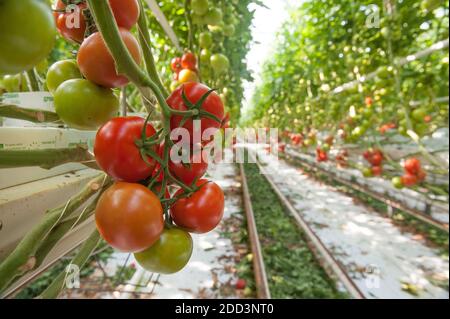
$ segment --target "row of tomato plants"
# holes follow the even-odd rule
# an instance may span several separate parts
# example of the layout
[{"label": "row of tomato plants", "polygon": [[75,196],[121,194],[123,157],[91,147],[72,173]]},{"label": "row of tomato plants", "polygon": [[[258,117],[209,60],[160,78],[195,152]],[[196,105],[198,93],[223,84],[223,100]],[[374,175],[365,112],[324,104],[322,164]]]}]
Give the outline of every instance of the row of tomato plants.
[{"label": "row of tomato plants", "polygon": [[[68,203],[66,207],[55,211],[62,214],[52,224],[46,220],[27,235],[12,253],[0,265],[0,292],[14,282],[39,249],[43,228],[50,234],[59,226],[64,215],[76,210],[94,192],[101,189],[93,204],[97,229],[103,239],[112,247],[123,252],[134,253],[138,262],[149,271],[168,274],[180,271],[189,261],[194,247],[190,233],[202,234],[213,230],[222,219],[224,207],[224,194],[217,184],[204,178],[210,159],[207,148],[214,140],[214,134],[228,125],[229,117],[225,115],[224,95],[199,82],[204,73],[194,52],[192,15],[198,14],[209,27],[223,27],[222,32],[231,37],[236,32],[221,22],[232,14],[222,16],[222,12],[208,1],[187,1],[183,7],[188,28],[189,46],[179,59],[174,57],[171,65],[176,83],[168,91],[156,68],[145,8],[142,1],[134,0],[121,1],[109,0],[100,1],[58,0],[52,12],[46,4],[37,0],[14,1],[7,0],[2,2],[1,20],[11,23],[0,32],[0,74],[9,76],[26,72],[28,82],[34,82],[30,75],[36,75],[36,66],[48,56],[53,47],[56,29],[76,50],[76,60],[61,60],[53,64],[46,74],[45,85],[54,97],[55,113],[68,127],[81,130],[97,130],[94,148],[96,163],[108,176],[99,186],[93,186]],[[138,90],[144,101],[156,100],[159,107],[154,104],[147,105],[148,117],[127,116],[127,88]],[[203,51],[201,62],[213,71],[216,78],[229,72],[230,63],[227,57],[220,53],[209,56],[206,62]],[[81,262],[95,248],[98,237],[95,233],[88,239],[77,260]],[[211,34],[203,32],[200,36],[199,45],[205,51],[213,45]],[[119,101],[117,90],[121,90],[124,101]],[[53,293],[54,283],[46,296]],[[123,116],[118,116],[121,103]],[[186,131],[189,137],[181,139]],[[22,27],[18,24],[28,19]],[[35,268],[35,262],[28,268]],[[200,123],[199,129],[194,121]]]},{"label": "row of tomato plants", "polygon": [[[399,66],[399,58],[412,54],[448,37],[448,4],[443,1],[432,1],[418,0],[399,3],[392,1],[360,1],[326,3],[306,2],[292,10],[290,19],[283,27],[274,57],[264,65],[263,81],[256,91],[253,101],[253,109],[242,122],[247,124],[281,128],[285,133],[286,141],[309,150],[315,146],[318,161],[328,160],[330,148],[337,152],[336,161],[342,164],[348,161],[348,144],[355,144],[365,152],[366,167],[361,169],[366,177],[384,175],[383,166],[388,164],[395,170],[393,184],[398,188],[415,186],[425,181],[424,163],[430,173],[446,175],[449,167],[444,161],[428,151],[423,140],[430,137],[439,129],[448,128],[448,104],[439,104],[436,97],[448,95],[448,50],[438,51],[419,60]],[[400,143],[411,142],[416,145],[416,151],[406,158],[394,158],[384,149],[385,145],[398,143],[399,136],[405,137]],[[332,89],[368,75],[376,71],[376,76],[337,92]],[[368,16],[378,12],[379,26],[367,27]],[[377,153],[376,160],[372,163],[369,153]],[[448,193],[444,186],[439,193]],[[448,151],[443,144],[442,152]]]}]

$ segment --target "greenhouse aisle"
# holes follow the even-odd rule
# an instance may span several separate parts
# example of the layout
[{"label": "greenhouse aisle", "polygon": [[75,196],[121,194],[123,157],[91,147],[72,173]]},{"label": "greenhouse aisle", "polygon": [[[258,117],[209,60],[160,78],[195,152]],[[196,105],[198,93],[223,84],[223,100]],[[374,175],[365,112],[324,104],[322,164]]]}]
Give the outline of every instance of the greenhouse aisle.
[{"label": "greenhouse aisle", "polygon": [[334,255],[367,298],[449,298],[448,291],[438,286],[440,282],[444,287],[449,279],[449,263],[448,258],[440,257],[438,251],[425,245],[423,241],[414,236],[414,234],[402,232],[390,219],[382,216],[368,207],[355,203],[354,199],[337,191],[326,185],[312,179],[297,168],[283,161],[279,161],[273,156],[263,154],[259,159],[264,163],[269,164],[265,168],[274,182],[293,205],[325,245]]}]

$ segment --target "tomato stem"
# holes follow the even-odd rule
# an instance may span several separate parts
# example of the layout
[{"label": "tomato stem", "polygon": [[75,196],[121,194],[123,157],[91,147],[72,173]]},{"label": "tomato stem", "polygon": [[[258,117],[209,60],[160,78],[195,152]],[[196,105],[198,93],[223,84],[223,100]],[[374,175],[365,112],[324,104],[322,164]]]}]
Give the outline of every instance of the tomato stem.
[{"label": "tomato stem", "polygon": [[144,59],[147,71],[151,79],[157,84],[163,95],[167,98],[169,94],[162,81],[157,71],[155,61],[153,56],[151,47],[150,34],[148,28],[148,24],[143,3],[138,0],[140,8],[140,14],[137,26],[139,37],[139,41],[141,45],[143,52]]}]

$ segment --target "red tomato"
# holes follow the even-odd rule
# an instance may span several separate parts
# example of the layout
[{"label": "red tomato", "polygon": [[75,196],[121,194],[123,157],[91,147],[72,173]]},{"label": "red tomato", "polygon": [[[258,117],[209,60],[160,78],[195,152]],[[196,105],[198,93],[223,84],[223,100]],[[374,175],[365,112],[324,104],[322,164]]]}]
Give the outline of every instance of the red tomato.
[{"label": "red tomato", "polygon": [[412,158],[405,161],[404,167],[406,172],[413,175],[417,175],[421,170],[421,164],[419,160],[415,158]]},{"label": "red tomato", "polygon": [[[148,165],[141,156],[140,149],[136,146],[135,142],[141,138],[142,131],[145,121],[139,117],[119,117],[113,119],[100,128],[97,134],[94,147],[95,156],[98,164],[104,171],[118,181],[137,182],[148,178],[154,170],[156,163],[155,159],[147,158]],[[146,137],[152,137],[156,132],[152,125],[148,124],[146,128]],[[154,146],[152,150],[157,153],[160,146]]]},{"label": "red tomato", "polygon": [[373,99],[370,97],[366,97],[365,100],[366,105],[368,106],[372,106],[373,104]]},{"label": "red tomato", "polygon": [[204,176],[207,171],[208,167],[208,163],[204,161],[204,157],[203,152],[201,154],[191,155],[190,159],[185,163],[182,161],[173,161],[173,156],[169,161],[169,169],[171,173],[178,179],[187,185],[191,185],[194,181],[199,179]]},{"label": "red tomato", "polygon": [[416,185],[418,182],[418,177],[415,175],[407,173],[401,179],[402,184],[407,187],[411,187]]},{"label": "red tomato", "polygon": [[238,290],[242,290],[246,288],[247,284],[245,280],[243,279],[238,279],[238,281],[236,283],[236,289]]},{"label": "red tomato", "polygon": [[369,162],[374,166],[380,166],[382,164],[383,160],[383,155],[380,154],[380,153],[376,153],[371,157]]},{"label": "red tomato", "polygon": [[140,14],[140,10],[139,5],[137,0],[109,0],[110,5],[117,23],[119,27],[126,28],[124,29],[130,30],[137,22]]},{"label": "red tomato", "polygon": [[318,162],[324,162],[328,161],[328,154],[319,148],[317,148],[316,153],[316,158]]},{"label": "red tomato", "polygon": [[172,71],[178,74],[182,69],[181,62],[181,58],[179,57],[175,57],[177,58],[173,58],[171,62],[171,67]]},{"label": "red tomato", "polygon": [[194,71],[198,70],[197,69],[197,59],[195,55],[191,52],[189,51],[184,54],[181,59],[181,67],[184,69],[188,69]]},{"label": "red tomato", "polygon": [[[84,2],[77,5],[79,9],[75,12],[71,11],[62,13],[55,12],[54,14],[58,30],[64,38],[80,43],[83,42],[86,29],[86,22],[82,11],[88,6]],[[137,23],[140,12],[139,5],[137,0],[109,0],[110,5],[116,20],[119,27],[129,30]],[[60,0],[56,4],[56,10],[66,10],[66,5]],[[74,26],[75,22],[79,22],[78,26]]]},{"label": "red tomato", "polygon": [[[77,60],[81,72],[90,81],[102,86],[109,88],[124,87],[129,81],[125,76],[119,75],[117,73],[114,60],[104,42],[100,33],[96,32],[83,41],[78,53]],[[120,30],[121,36],[129,50],[134,60],[139,64],[141,60],[140,48],[138,42],[130,32],[121,28]]]},{"label": "red tomato", "polygon": [[160,237],[164,229],[163,209],[160,201],[156,195],[147,188],[139,184],[118,182],[103,193],[97,204],[95,215],[97,229],[106,242],[114,248],[124,252],[130,253],[143,251],[153,245]]},{"label": "red tomato", "polygon": [[372,168],[372,172],[373,176],[381,176],[383,172],[383,168],[380,166],[373,166]]},{"label": "red tomato", "polygon": [[[61,35],[65,38],[72,41],[79,43],[83,42],[85,34],[86,28],[86,24],[85,19],[83,14],[83,10],[87,7],[86,3],[82,3],[77,5],[77,10],[72,11],[60,13],[58,12],[54,12],[57,28]],[[56,4],[56,10],[62,11],[66,10],[66,5],[60,0]]]},{"label": "red tomato", "polygon": [[[209,133],[213,133],[219,129],[224,117],[224,106],[218,94],[213,91],[204,102],[200,109],[212,114],[218,118],[219,122],[203,116],[199,117],[201,121],[201,130],[194,129],[193,120],[189,119],[184,123],[183,127],[189,131],[191,143],[200,141],[194,141],[194,134],[200,136],[201,141],[207,141],[209,140],[211,136],[202,136],[206,129],[214,129]],[[188,100],[193,104],[197,103],[210,89],[205,85],[198,83],[185,83],[173,92],[171,96],[167,100],[168,105],[175,110],[185,111],[189,109],[184,102],[182,96],[183,89]],[[171,130],[178,128],[183,120],[183,116],[172,116],[171,121]]]},{"label": "red tomato", "polygon": [[426,117],[425,115],[424,122],[426,123],[430,123],[432,120],[433,119],[432,116],[428,115]]},{"label": "red tomato", "polygon": [[[200,189],[187,198],[179,199],[171,208],[170,213],[175,223],[179,226],[191,232],[200,234],[209,232],[215,228],[220,222],[223,216],[224,208],[224,196],[223,192],[219,186],[213,182],[203,179],[197,182],[197,185]],[[182,195],[185,191],[179,190],[174,196]]]}]

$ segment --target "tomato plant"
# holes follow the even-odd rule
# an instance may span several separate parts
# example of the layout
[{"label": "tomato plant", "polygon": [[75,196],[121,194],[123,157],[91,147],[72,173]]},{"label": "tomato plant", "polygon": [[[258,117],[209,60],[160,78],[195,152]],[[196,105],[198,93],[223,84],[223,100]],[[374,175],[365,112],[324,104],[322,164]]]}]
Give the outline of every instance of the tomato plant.
[{"label": "tomato plant", "polygon": [[134,254],[137,261],[142,267],[148,271],[155,272],[161,274],[173,274],[183,269],[189,261],[191,257],[193,249],[193,242],[190,233],[175,227],[164,230],[157,242],[145,251]]},{"label": "tomato plant", "polygon": [[48,56],[54,45],[56,30],[54,21],[49,7],[41,1],[29,0],[4,0],[0,2],[0,76],[8,74],[13,75],[31,69]]},{"label": "tomato plant", "polygon": [[[171,207],[170,212],[175,223],[180,227],[194,233],[207,233],[214,229],[219,223],[222,218],[224,210],[224,196],[223,192],[219,186],[213,182],[203,179],[198,181],[196,185],[200,188],[187,198],[181,198]],[[174,195],[177,196],[182,195],[184,191],[180,190]]]},{"label": "tomato plant", "polygon": [[[145,179],[149,177],[153,171],[156,165],[156,161],[144,153],[143,149],[137,146],[136,142],[142,139],[142,133],[145,123],[144,119],[137,117],[119,117],[113,119],[100,128],[95,139],[94,151],[97,162],[100,167],[111,176],[118,181],[137,182]],[[156,132],[151,124],[147,124],[145,128],[145,137],[150,137],[154,136]],[[159,146],[154,146],[149,149],[154,152],[158,152]]]},{"label": "tomato plant", "polygon": [[97,227],[103,238],[113,247],[121,251],[133,253],[142,251],[152,246],[160,237],[164,229],[163,209],[160,201],[157,196],[144,186],[137,184],[118,182],[105,191],[100,198],[96,207],[95,218]]}]

